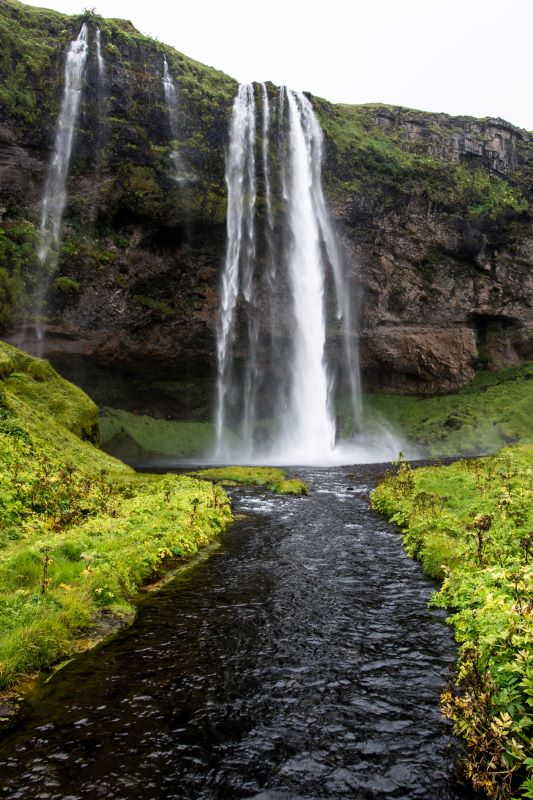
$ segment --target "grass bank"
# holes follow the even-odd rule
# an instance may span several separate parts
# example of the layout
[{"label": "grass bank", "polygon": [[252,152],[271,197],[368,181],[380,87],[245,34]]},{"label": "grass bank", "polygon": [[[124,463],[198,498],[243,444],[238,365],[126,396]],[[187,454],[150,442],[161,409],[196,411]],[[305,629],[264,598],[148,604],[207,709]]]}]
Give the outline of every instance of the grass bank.
[{"label": "grass bank", "polygon": [[106,408],[100,420],[100,428],[101,444],[104,449],[130,463],[134,463],[159,457],[191,458],[204,456],[213,449],[215,437],[213,424],[205,422],[195,422],[159,419],[145,415],[139,415],[118,409]]},{"label": "grass bank", "polygon": [[508,444],[533,441],[533,363],[494,372],[480,371],[471,383],[455,393],[431,397],[423,397],[400,395],[366,395],[365,400],[366,423],[370,428],[384,421],[431,457],[485,453],[495,452]]},{"label": "grass bank", "polygon": [[496,455],[487,458],[464,460],[447,467],[429,467],[412,470],[407,462],[398,463],[372,494],[371,506],[401,527],[408,554],[419,559],[428,574],[442,580],[442,586],[432,599],[433,605],[449,609],[459,648],[456,682],[445,690],[442,696],[442,710],[454,723],[455,733],[464,740],[466,774],[476,789],[483,791],[490,800],[502,800],[513,797],[533,798],[533,445],[506,447]]},{"label": "grass bank", "polygon": [[211,468],[189,473],[192,476],[217,483],[228,485],[236,484],[262,486],[278,494],[299,496],[307,494],[308,488],[305,482],[296,478],[289,478],[283,469],[268,467],[229,466],[220,468]]},{"label": "grass bank", "polygon": [[0,341],[0,687],[5,687],[25,674],[45,668],[71,652],[80,633],[105,612],[130,615],[138,587],[169,557],[189,557],[224,529],[231,520],[231,510],[223,489],[194,477],[140,475],[91,444],[97,436],[98,410],[84,393],[59,377],[46,362],[34,359]]}]

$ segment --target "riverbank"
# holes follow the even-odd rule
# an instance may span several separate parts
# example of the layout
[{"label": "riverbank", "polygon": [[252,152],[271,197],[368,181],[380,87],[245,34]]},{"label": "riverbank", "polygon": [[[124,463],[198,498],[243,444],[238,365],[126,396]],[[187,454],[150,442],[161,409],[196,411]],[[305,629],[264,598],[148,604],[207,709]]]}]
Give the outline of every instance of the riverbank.
[{"label": "riverbank", "polygon": [[221,487],[189,476],[139,474],[97,448],[98,417],[97,408],[83,392],[59,377],[47,362],[32,358],[4,343],[0,345],[0,688],[5,688],[40,669],[48,668],[77,650],[79,641],[103,615],[122,620],[131,618],[134,600],[141,585],[169,558],[189,558],[220,534],[233,518],[228,499]]},{"label": "riverbank", "polygon": [[477,790],[484,791],[489,800],[502,800],[513,797],[533,798],[533,592],[533,482],[533,444],[505,448],[493,457],[464,460],[445,467],[426,467],[414,470],[404,460],[384,477],[370,499],[372,507],[402,529],[407,553],[420,560],[425,572],[443,582],[431,601],[434,606],[449,609],[459,648],[456,678],[441,697],[443,714],[453,720],[455,733],[465,742],[465,773]]}]

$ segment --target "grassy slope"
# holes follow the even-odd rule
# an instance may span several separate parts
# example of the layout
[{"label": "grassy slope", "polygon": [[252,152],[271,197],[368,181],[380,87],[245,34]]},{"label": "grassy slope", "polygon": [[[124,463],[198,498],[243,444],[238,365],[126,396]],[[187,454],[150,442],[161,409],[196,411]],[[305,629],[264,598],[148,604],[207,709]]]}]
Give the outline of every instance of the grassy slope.
[{"label": "grassy slope", "polygon": [[126,460],[131,462],[154,455],[163,455],[179,457],[205,456],[212,448],[214,441],[214,429],[212,423],[171,421],[131,413],[116,409],[107,409],[100,421],[101,442],[103,447],[117,453]]},{"label": "grassy slope", "polygon": [[[533,797],[533,559],[533,445],[512,446],[489,458],[461,461],[447,467],[436,467],[413,470],[405,462],[384,479],[372,495],[372,507],[402,527],[407,552],[420,560],[427,573],[444,581],[432,602],[453,612],[451,618],[459,645],[458,689],[447,689],[442,698],[443,711],[454,721],[456,733],[465,739],[467,773],[476,787],[495,800],[516,796]],[[516,788],[527,777],[521,792]]]},{"label": "grassy slope", "polygon": [[453,394],[431,397],[417,397],[401,395],[369,395],[366,399],[366,413],[368,425],[384,420],[410,441],[419,446],[432,457],[493,452],[511,442],[533,442],[533,365],[526,364],[496,372],[479,372],[471,384]]},{"label": "grassy slope", "polygon": [[[190,477],[164,476],[138,476],[132,470],[78,437],[93,433],[97,420],[96,407],[83,393],[59,377],[50,366],[27,356],[0,342],[0,686],[8,684],[23,673],[48,666],[71,650],[79,631],[91,623],[102,610],[129,611],[138,586],[169,556],[189,556],[226,527],[232,515],[225,495],[220,488]],[[46,574],[45,561],[51,559]]]}]

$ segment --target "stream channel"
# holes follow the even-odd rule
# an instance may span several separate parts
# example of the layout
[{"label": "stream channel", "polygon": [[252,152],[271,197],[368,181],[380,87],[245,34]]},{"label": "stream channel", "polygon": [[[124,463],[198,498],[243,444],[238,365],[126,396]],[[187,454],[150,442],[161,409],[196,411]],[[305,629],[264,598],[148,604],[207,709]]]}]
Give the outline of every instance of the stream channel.
[{"label": "stream channel", "polygon": [[422,798],[426,800],[466,800],[473,796],[455,782],[450,744],[450,727],[438,711],[439,692],[456,651],[443,611],[426,608],[433,588],[416,563],[405,556],[398,531],[368,510],[368,491],[382,467],[368,465],[348,468],[305,468],[297,471],[310,485],[310,495],[303,498],[280,497],[258,490],[232,489],[235,513],[248,515],[234,524],[209,558],[184,571],[159,591],[142,597],[135,623],[107,644],[78,657],[35,692],[33,705],[0,742],[0,798],[54,800],[100,799],[105,800],[321,800],[325,798]]}]

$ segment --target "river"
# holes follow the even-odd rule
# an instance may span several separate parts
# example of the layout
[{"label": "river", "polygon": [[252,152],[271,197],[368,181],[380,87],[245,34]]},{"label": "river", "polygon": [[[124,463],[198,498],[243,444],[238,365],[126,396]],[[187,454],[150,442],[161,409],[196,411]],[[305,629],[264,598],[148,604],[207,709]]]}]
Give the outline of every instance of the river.
[{"label": "river", "polygon": [[473,797],[454,780],[449,724],[439,715],[438,695],[456,650],[442,611],[426,607],[433,588],[417,564],[405,556],[398,532],[368,509],[368,491],[379,467],[298,469],[310,486],[309,497],[280,497],[258,490],[232,489],[237,520],[212,555],[179,575],[161,590],[142,597],[135,623],[104,646],[80,656],[37,690],[34,704],[0,743],[0,797],[12,800],[76,800],[82,798],[113,800],[320,800],[324,798],[462,800]]}]

